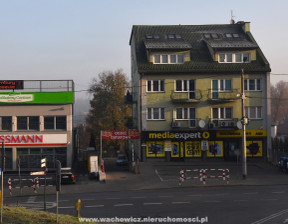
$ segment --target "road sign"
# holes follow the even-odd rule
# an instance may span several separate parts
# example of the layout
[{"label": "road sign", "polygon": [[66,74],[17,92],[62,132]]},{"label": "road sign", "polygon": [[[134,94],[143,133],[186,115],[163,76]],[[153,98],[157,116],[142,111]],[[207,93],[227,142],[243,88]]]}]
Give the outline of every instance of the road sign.
[{"label": "road sign", "polygon": [[36,172],[30,172],[30,175],[45,175],[45,172],[43,171],[40,171]]},{"label": "road sign", "polygon": [[41,168],[44,167],[46,167],[46,158],[42,158],[44,159],[41,159]]}]

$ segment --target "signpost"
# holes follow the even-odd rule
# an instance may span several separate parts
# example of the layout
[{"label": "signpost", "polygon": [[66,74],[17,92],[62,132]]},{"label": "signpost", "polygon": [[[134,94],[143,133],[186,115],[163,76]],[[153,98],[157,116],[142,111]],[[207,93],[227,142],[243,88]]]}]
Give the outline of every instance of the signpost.
[{"label": "signpost", "polygon": [[59,191],[61,191],[61,163],[58,159],[56,162],[56,201],[57,205],[56,214],[56,220],[57,224],[59,220],[58,218],[59,198]]},{"label": "signpost", "polygon": [[45,176],[44,191],[44,211],[46,211],[46,170],[47,172],[46,165],[46,157],[42,159],[41,160],[41,168],[44,168],[44,172],[43,170]]}]

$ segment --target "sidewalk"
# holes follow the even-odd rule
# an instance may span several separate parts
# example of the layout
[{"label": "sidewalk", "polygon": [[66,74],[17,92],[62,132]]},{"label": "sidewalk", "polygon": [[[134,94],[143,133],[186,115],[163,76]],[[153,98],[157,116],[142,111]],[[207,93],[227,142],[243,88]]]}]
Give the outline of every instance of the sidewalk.
[{"label": "sidewalk", "polygon": [[[288,185],[288,174],[281,172],[279,168],[263,162],[247,162],[247,179],[243,181],[241,164],[234,162],[208,162],[204,163],[192,161],[190,162],[175,162],[153,161],[140,162],[140,174],[133,173],[128,171],[116,171],[106,172],[106,182],[100,182],[96,180],[89,180],[87,176],[81,176],[76,184],[66,185],[62,185],[62,189],[61,194],[70,194],[86,192],[87,193],[98,192],[121,191],[170,188],[179,188],[179,173],[181,169],[230,169],[230,183],[227,185],[226,181],[219,179],[207,179],[205,185],[198,180],[187,180],[182,183],[182,187],[197,187],[220,186],[227,186],[262,185]],[[36,195],[33,191],[33,189],[27,189],[22,193],[25,195]],[[8,186],[5,180],[4,185],[4,195],[9,196]],[[46,192],[48,194],[55,194],[55,187],[49,187]],[[41,195],[43,193],[43,189],[39,188],[37,195]],[[18,196],[21,194],[15,190],[12,195]]]}]

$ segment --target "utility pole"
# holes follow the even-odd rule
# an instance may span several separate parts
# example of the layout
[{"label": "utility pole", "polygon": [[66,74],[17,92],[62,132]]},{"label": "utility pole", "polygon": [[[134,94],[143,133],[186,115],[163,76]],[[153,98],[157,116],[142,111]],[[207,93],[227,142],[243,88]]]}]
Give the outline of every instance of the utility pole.
[{"label": "utility pole", "polygon": [[2,168],[1,166],[2,170],[0,171],[1,173],[1,223],[3,223],[3,197],[4,194],[3,189],[4,191],[3,185],[4,177],[5,161],[5,152],[4,141],[2,141],[2,146],[1,153],[2,159],[1,157],[2,163],[1,161]]},{"label": "utility pole", "polygon": [[245,115],[245,102],[244,85],[244,69],[242,69],[241,78],[241,94],[242,112],[242,116],[241,120],[242,126],[242,175],[243,179],[246,179],[247,175],[247,162],[246,155],[247,151],[246,146],[246,131],[247,119]]}]

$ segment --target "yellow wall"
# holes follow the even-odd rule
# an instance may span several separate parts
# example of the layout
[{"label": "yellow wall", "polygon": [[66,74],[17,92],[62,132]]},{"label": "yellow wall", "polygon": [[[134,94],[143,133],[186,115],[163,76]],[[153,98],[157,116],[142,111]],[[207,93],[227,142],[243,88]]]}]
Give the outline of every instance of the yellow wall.
[{"label": "yellow wall", "polygon": [[[211,103],[208,99],[208,90],[212,88],[211,80],[216,79],[228,79],[232,79],[232,88],[237,89],[240,94],[241,90],[241,83],[240,72],[236,75],[224,75],[220,78],[218,74],[214,79],[213,76],[208,74],[198,75],[159,75],[155,76],[155,75],[146,76],[146,80],[165,80],[165,92],[161,93],[155,93],[145,92],[144,96],[147,100],[146,108],[157,108],[162,107],[166,108],[166,121],[151,121],[147,120],[146,130],[153,130],[158,131],[163,130],[171,130],[171,124],[173,120],[173,113],[175,108],[180,107],[191,107],[196,108],[196,118],[204,120],[207,126],[212,115],[212,107],[233,107],[233,118],[238,118],[239,120],[242,116],[241,103],[240,99],[232,102],[226,103],[219,103],[215,104]],[[199,103],[176,103],[172,102],[171,97],[172,92],[175,90],[175,77],[180,80],[196,79],[196,89],[202,91],[202,98]],[[246,97],[245,104],[247,106],[262,106],[262,100],[260,100],[262,95],[262,91],[257,92],[245,92],[246,96],[254,96],[251,98]],[[250,123],[251,126],[247,129],[259,129],[262,123],[262,120],[253,122],[254,126]],[[260,78],[260,74],[258,77],[254,76],[245,75],[245,78]]]}]

